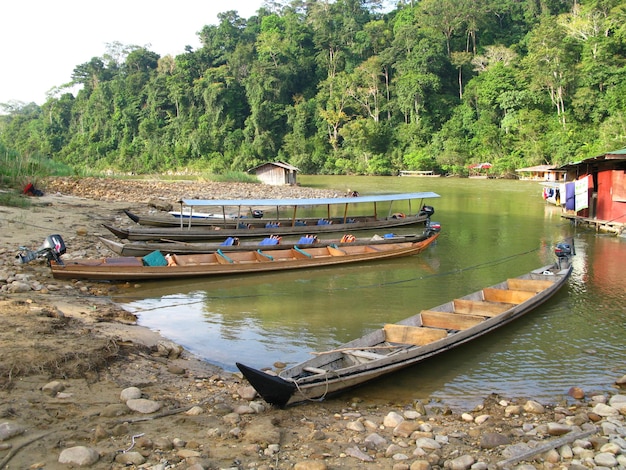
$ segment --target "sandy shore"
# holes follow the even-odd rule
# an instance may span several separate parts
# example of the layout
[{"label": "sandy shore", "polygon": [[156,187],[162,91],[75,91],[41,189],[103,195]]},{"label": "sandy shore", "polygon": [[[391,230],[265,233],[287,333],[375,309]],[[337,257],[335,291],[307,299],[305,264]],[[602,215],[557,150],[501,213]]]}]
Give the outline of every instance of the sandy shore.
[{"label": "sandy shore", "polygon": [[194,358],[178,346],[135,324],[135,318],[108,300],[117,290],[133,288],[120,284],[54,281],[44,263],[16,265],[14,256],[19,245],[37,248],[48,234],[61,233],[71,253],[102,257],[111,254],[95,237],[108,234],[101,224],[125,225],[131,223],[120,210],[149,211],[156,205],[172,204],[182,197],[258,198],[265,197],[310,197],[334,194],[302,188],[269,188],[258,184],[177,183],[58,179],[46,183],[42,198],[33,198],[30,208],[0,207],[0,322],[0,468],[30,469],[103,468],[192,469],[245,468],[270,469],[381,468],[385,469],[472,468],[516,468],[521,457],[534,468],[585,468],[598,466],[626,468],[626,399],[617,384],[607,384],[605,392],[589,397],[584,390],[571,390],[571,403],[538,403],[526,397],[499,397],[486,395],[484,404],[473,410],[450,410],[432,403],[392,403],[374,406],[358,399],[358,390],[336,400],[280,410],[272,409],[255,396],[245,380]]}]

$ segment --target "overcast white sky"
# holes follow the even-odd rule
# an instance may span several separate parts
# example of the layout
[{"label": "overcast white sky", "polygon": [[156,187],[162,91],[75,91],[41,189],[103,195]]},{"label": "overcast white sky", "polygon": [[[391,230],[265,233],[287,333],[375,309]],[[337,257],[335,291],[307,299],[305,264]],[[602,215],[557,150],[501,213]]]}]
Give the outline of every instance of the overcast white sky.
[{"label": "overcast white sky", "polygon": [[217,25],[217,13],[236,10],[242,18],[250,18],[263,4],[264,0],[172,0],[109,0],[96,2],[83,0],[40,0],[20,1],[2,1],[0,15],[0,103],[15,101],[44,104],[47,90],[69,82],[75,67],[105,53],[107,43],[119,42],[125,45],[145,46],[162,56],[169,54],[175,55],[184,52],[185,45],[190,45],[195,49],[200,46],[196,33],[205,25]]}]

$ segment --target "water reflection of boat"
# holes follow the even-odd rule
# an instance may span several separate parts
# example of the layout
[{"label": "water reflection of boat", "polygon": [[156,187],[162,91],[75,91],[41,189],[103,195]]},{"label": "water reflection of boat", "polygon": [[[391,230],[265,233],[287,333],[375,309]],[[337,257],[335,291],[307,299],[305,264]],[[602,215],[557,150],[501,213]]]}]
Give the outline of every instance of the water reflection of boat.
[{"label": "water reflection of boat", "polygon": [[571,247],[565,243],[556,246],[557,261],[553,265],[541,267],[517,278],[513,278],[412,316],[395,324],[388,324],[362,337],[344,344],[332,350],[319,353],[313,358],[274,374],[237,363],[238,368],[265,401],[280,407],[309,400],[318,400],[422,361],[483,335],[526,314],[547,300],[563,286],[571,274],[572,268],[569,259]]}]

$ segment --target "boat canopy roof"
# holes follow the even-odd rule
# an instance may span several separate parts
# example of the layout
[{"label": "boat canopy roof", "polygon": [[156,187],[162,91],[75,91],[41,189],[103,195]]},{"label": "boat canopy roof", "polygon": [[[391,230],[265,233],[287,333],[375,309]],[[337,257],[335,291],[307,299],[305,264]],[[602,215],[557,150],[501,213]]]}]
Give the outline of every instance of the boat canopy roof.
[{"label": "boat canopy roof", "polygon": [[184,199],[180,201],[184,205],[192,207],[221,206],[301,206],[327,205],[346,204],[369,203],[389,202],[440,197],[439,194],[432,192],[417,192],[413,193],[389,194],[364,196],[329,198],[314,198],[292,199],[250,199],[218,200]]}]

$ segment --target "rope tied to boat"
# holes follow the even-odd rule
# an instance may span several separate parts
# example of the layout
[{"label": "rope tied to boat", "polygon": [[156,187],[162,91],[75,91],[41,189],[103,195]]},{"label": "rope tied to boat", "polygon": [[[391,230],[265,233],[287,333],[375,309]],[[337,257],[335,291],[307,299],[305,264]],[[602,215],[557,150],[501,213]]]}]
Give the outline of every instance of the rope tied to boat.
[{"label": "rope tied to boat", "polygon": [[333,373],[337,378],[342,379],[336,371],[332,370],[327,370],[324,377],[325,381],[325,390],[323,394],[318,398],[311,398],[307,396],[301,389],[297,380],[292,380],[296,388],[300,394],[306,400],[312,402],[319,402],[323,401],[326,397],[329,391],[329,376]]}]

